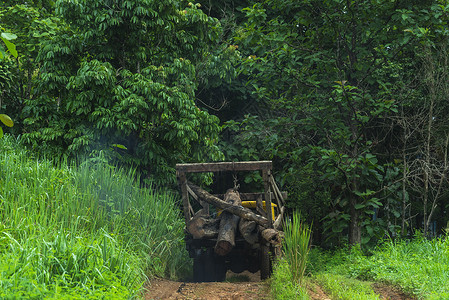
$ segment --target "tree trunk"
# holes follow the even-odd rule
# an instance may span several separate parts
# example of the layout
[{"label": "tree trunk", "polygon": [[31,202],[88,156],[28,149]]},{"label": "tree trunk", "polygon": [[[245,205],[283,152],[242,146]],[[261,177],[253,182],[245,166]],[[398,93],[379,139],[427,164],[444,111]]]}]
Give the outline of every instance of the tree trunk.
[{"label": "tree trunk", "polygon": [[274,245],[280,245],[281,243],[281,238],[279,232],[279,231],[270,228],[262,231],[261,234],[262,239],[267,243]]},{"label": "tree trunk", "polygon": [[350,215],[349,236],[349,244],[352,245],[360,244],[361,242],[361,226],[359,220],[360,216],[360,212],[354,207],[357,203],[357,197],[354,195],[350,195]]},{"label": "tree trunk", "polygon": [[[224,210],[221,215],[221,217],[217,242],[215,246],[215,253],[221,256],[224,256],[230,252],[235,245],[235,238],[236,232],[240,217],[228,212]],[[224,198],[224,202],[237,206],[237,205],[241,205],[241,200],[238,192],[233,190],[234,189],[229,189],[226,194]]]}]

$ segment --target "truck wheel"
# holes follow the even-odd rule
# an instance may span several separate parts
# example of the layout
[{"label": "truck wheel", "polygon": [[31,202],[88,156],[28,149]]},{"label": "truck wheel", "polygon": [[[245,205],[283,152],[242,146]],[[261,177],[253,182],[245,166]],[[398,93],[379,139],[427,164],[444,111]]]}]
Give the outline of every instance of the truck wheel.
[{"label": "truck wheel", "polygon": [[260,252],[260,270],[261,280],[265,280],[265,279],[269,278],[272,272],[272,264],[270,254],[270,247],[266,245],[261,245]]}]

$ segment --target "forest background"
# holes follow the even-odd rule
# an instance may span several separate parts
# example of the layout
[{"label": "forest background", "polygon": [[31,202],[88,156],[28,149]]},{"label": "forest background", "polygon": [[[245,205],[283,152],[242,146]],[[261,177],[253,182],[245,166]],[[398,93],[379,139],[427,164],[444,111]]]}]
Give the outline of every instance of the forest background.
[{"label": "forest background", "polygon": [[[313,225],[313,243],[327,248],[352,243],[373,246],[383,237],[412,237],[417,229],[429,237],[439,236],[446,230],[449,189],[448,181],[449,111],[448,0],[405,1],[395,0],[212,1],[201,3],[169,0],[37,1],[2,1],[0,9],[0,30],[17,48],[17,58],[5,44],[1,44],[0,79],[0,113],[8,114],[14,121],[14,127],[2,130],[17,137],[32,150],[60,161],[84,156],[136,170],[143,185],[176,190],[175,163],[188,162],[274,160],[276,181],[289,193],[288,208],[300,210],[304,220]],[[259,178],[243,174],[240,181],[252,188],[260,185]],[[209,177],[202,180],[210,184],[213,178]]]}]

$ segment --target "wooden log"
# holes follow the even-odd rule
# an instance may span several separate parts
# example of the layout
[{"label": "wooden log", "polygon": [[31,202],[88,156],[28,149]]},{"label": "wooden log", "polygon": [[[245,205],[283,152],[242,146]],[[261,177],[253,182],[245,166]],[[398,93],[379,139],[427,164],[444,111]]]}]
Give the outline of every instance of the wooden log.
[{"label": "wooden log", "polygon": [[274,180],[273,176],[272,175],[270,179],[271,181],[271,185],[273,186],[274,190],[275,193],[277,197],[276,198],[281,202],[277,204],[280,206],[284,206],[285,204],[285,200],[284,198],[286,198],[286,196],[287,195],[280,191]]},{"label": "wooden log", "polygon": [[188,185],[196,195],[205,201],[232,214],[233,214],[245,219],[254,221],[258,224],[266,228],[269,226],[269,222],[267,218],[256,214],[249,209],[241,206],[233,205],[222,200],[212,195],[206,191],[195,185],[189,182]]},{"label": "wooden log", "polygon": [[[235,238],[236,232],[240,217],[226,211],[222,211],[218,235],[217,240],[215,247],[215,253],[221,256],[224,256],[230,252],[235,245]],[[240,205],[241,203],[240,197],[237,191],[232,190],[234,189],[229,189],[225,196],[224,201],[232,205]]]},{"label": "wooden log", "polygon": [[253,221],[251,221],[244,219],[240,219],[239,226],[239,230],[244,239],[250,244],[254,244],[258,242],[259,240],[259,232],[257,223]]},{"label": "wooden log", "polygon": [[281,229],[283,220],[283,216],[285,211],[285,207],[283,205],[280,209],[279,215],[277,217],[273,225],[274,229],[279,230]]},{"label": "wooden log", "polygon": [[208,213],[203,210],[199,210],[193,217],[186,225],[187,231],[192,235],[194,239],[210,238],[214,238],[218,236],[219,229],[220,219],[215,219],[208,217]]},{"label": "wooden log", "polygon": [[263,240],[264,241],[273,245],[278,245],[281,243],[281,239],[279,231],[276,230],[271,228],[267,228],[269,229],[266,229],[261,232],[261,236]]}]

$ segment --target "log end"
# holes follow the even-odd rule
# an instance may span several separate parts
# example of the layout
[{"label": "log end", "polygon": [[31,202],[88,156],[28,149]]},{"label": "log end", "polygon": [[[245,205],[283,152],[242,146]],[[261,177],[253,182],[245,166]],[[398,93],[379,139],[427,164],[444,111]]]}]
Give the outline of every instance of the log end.
[{"label": "log end", "polygon": [[274,229],[266,229],[261,232],[262,239],[264,240],[264,241],[273,245],[277,245],[281,244],[281,239],[279,231],[278,231]]},{"label": "log end", "polygon": [[224,256],[228,254],[233,249],[234,245],[233,245],[228,241],[227,241],[221,240],[223,241],[218,241],[215,247],[215,253],[220,256]]}]

